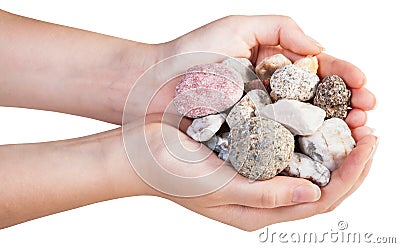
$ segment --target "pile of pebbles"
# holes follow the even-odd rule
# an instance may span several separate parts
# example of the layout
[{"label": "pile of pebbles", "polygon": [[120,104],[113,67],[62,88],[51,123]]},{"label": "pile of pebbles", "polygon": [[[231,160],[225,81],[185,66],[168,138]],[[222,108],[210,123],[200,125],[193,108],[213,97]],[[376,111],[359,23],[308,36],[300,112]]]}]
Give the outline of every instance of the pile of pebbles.
[{"label": "pile of pebbles", "polygon": [[351,94],[344,81],[338,75],[329,75],[321,80],[317,74],[319,60],[314,56],[308,56],[293,62],[281,54],[276,54],[261,61],[255,68],[248,59],[240,58],[229,58],[219,63],[199,65],[190,68],[184,73],[176,87],[174,101],[177,112],[194,120],[187,130],[187,134],[195,140],[203,143],[217,154],[219,158],[230,163],[240,174],[252,180],[265,180],[280,175],[305,178],[322,187],[329,183],[331,172],[337,169],[356,144],[345,121],[349,109]]}]

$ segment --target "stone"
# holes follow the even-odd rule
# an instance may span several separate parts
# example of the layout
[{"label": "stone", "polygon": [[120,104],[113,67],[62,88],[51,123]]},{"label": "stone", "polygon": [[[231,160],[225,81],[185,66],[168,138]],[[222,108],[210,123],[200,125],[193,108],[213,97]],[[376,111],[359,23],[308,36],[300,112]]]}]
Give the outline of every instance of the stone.
[{"label": "stone", "polygon": [[337,117],[338,118],[345,119],[347,115],[348,109],[350,105],[351,95],[351,91],[347,87],[344,81],[339,76],[335,75],[327,75],[322,81],[317,88],[315,97],[313,103],[317,106],[325,110],[327,114],[327,118]]},{"label": "stone", "polygon": [[190,68],[184,73],[177,85],[175,91],[175,96],[173,102],[178,112],[183,115],[192,118],[196,118],[212,114],[220,113],[233,106],[243,95],[244,84],[241,75],[235,70],[220,63],[212,63],[214,64],[197,65]]},{"label": "stone", "polygon": [[355,146],[355,142],[351,135],[351,131],[345,122],[339,118],[332,118],[324,121],[322,125],[314,134],[309,136],[299,137],[299,146],[301,151],[316,161],[319,162],[325,166],[331,171],[333,171],[340,167],[344,160]]},{"label": "stone", "polygon": [[293,155],[294,149],[294,136],[284,127],[280,124],[272,120],[262,117],[252,117],[239,125],[232,127],[228,137],[229,149],[229,160],[234,168],[242,175],[252,180],[264,180],[272,178],[286,168]]},{"label": "stone", "polygon": [[202,143],[205,145],[210,149],[217,153],[219,158],[225,161],[229,161],[228,158],[229,154],[228,143],[228,137],[229,133],[223,133],[221,136],[215,135],[210,139],[207,141]]},{"label": "stone", "polygon": [[244,83],[249,82],[257,79],[257,75],[255,73],[255,69],[250,60],[246,58],[228,58],[221,62],[224,65],[230,67],[238,72],[241,76],[243,80]]},{"label": "stone", "polygon": [[313,73],[317,73],[319,65],[318,64],[318,60],[316,56],[308,56],[304,58],[302,58],[294,62],[294,65],[305,70]]},{"label": "stone", "polygon": [[310,135],[316,132],[321,125],[324,121],[325,117],[325,111],[320,108],[308,103],[304,103],[296,100],[282,99],[274,103],[267,105],[259,109],[259,115],[276,121],[283,125],[292,132],[293,135]]},{"label": "stone", "polygon": [[224,114],[219,114],[215,115],[210,115],[203,117],[195,119],[194,119],[192,123],[188,128],[186,132],[188,136],[192,137],[193,139],[197,141],[202,142],[206,141],[210,139],[217,133],[221,126],[225,121],[226,115]]},{"label": "stone", "polygon": [[267,104],[271,104],[271,100],[268,94],[264,91],[255,89],[249,92],[236,104],[234,106],[230,111],[226,119],[226,121],[230,128],[231,128],[244,122],[248,119],[255,116],[255,110],[263,108]]},{"label": "stone", "polygon": [[255,71],[260,80],[269,80],[273,74],[277,69],[282,67],[286,65],[292,64],[292,62],[282,54],[277,54],[270,56],[263,59],[256,67]]},{"label": "stone", "polygon": [[330,179],[330,172],[325,166],[318,162],[303,154],[295,152],[289,164],[281,173],[281,174],[293,177],[297,177],[306,179],[321,187],[325,186],[329,183]]},{"label": "stone", "polygon": [[307,101],[314,97],[317,85],[319,81],[319,77],[314,73],[304,70],[294,65],[287,65],[280,68],[275,71],[270,80],[271,94],[270,92],[271,98],[275,101],[281,99],[290,99],[302,101]]},{"label": "stone", "polygon": [[267,89],[263,82],[259,79],[255,79],[257,80],[247,81],[249,82],[244,82],[244,90],[246,93],[256,89],[261,90],[265,92],[267,92]]}]

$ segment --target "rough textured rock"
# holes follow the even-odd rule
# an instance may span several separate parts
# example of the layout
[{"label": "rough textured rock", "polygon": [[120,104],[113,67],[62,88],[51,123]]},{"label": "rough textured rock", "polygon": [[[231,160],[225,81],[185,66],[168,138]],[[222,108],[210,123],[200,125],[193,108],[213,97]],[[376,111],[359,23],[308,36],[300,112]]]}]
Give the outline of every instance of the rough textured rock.
[{"label": "rough textured rock", "polygon": [[190,68],[186,71],[177,85],[175,91],[175,97],[173,101],[176,108],[179,113],[188,117],[194,118],[222,112],[235,104],[242,97],[244,85],[240,74],[235,70],[220,63],[215,63],[213,64],[198,65]]},{"label": "rough textured rock", "polygon": [[329,75],[324,78],[317,88],[316,93],[313,104],[325,110],[327,114],[327,118],[337,117],[338,118],[345,119],[348,111],[348,107],[350,106],[351,92],[347,87],[345,83],[339,76],[335,75]]},{"label": "rough textured rock", "polygon": [[313,73],[317,73],[318,67],[318,60],[316,56],[308,56],[306,57],[295,61],[294,65],[305,70]]},{"label": "rough textured rock", "polygon": [[245,95],[230,111],[226,119],[228,125],[231,128],[244,122],[248,119],[255,116],[255,110],[263,108],[266,104],[270,104],[271,102],[269,95],[265,91],[259,90],[252,90]]},{"label": "rough textured rock", "polygon": [[257,75],[255,73],[255,69],[251,62],[251,61],[246,58],[229,58],[221,62],[222,64],[232,68],[238,72],[239,72],[242,77],[244,83],[249,82],[257,79]]},{"label": "rough textured rock", "polygon": [[220,136],[214,135],[211,139],[203,143],[204,144],[210,149],[217,153],[219,158],[225,161],[228,161],[229,152],[228,145],[228,137],[229,133],[224,133]]},{"label": "rough textured rock", "polygon": [[294,65],[287,65],[276,70],[270,79],[271,95],[272,100],[278,100],[283,98],[296,100],[303,101],[307,101],[311,99],[314,95],[316,90],[316,85],[318,84],[319,80],[318,76],[314,73],[309,72],[298,67]]},{"label": "rough textured rock", "polygon": [[292,62],[282,54],[276,54],[265,58],[257,65],[255,70],[258,77],[262,80],[269,80],[273,74],[277,69],[282,67],[286,65],[292,64]]},{"label": "rough textured rock", "polygon": [[226,117],[226,114],[218,114],[216,115],[210,115],[196,119],[194,119],[192,123],[188,128],[186,132],[189,136],[193,138],[194,140],[202,142],[206,141],[212,138],[219,129],[224,122]]},{"label": "rough textured rock", "polygon": [[325,186],[329,183],[330,179],[330,171],[324,166],[320,163],[303,154],[299,153],[294,153],[294,154],[289,164],[282,172],[282,174],[293,177],[297,177],[307,179],[311,181],[321,187]]},{"label": "rough textured rock", "polygon": [[229,144],[229,159],[234,168],[242,175],[252,180],[264,180],[272,178],[286,168],[293,155],[294,147],[294,137],[289,131],[280,124],[272,120],[262,117],[252,117],[240,125],[234,126],[231,130],[228,138]]},{"label": "rough textured rock", "polygon": [[324,121],[325,115],[325,111],[320,108],[308,103],[305,103],[295,100],[282,99],[272,104],[267,105],[259,109],[259,115],[276,121],[283,125],[288,129],[295,135],[310,135],[316,132],[319,127],[321,126]]},{"label": "rough textured rock", "polygon": [[301,137],[299,139],[299,145],[302,152],[303,153],[309,156],[313,159],[321,163],[331,171],[335,170],[342,164],[344,160],[355,146],[355,142],[351,135],[351,131],[347,125],[342,119],[336,118],[330,118],[332,119],[325,120],[321,127],[313,135]]}]

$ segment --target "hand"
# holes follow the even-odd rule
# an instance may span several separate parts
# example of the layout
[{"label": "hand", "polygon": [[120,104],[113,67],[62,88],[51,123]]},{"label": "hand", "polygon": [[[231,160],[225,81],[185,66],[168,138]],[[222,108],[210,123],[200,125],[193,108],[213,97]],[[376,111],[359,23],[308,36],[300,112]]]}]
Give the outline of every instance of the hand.
[{"label": "hand", "polygon": [[[352,92],[352,108],[346,120],[357,143],[357,147],[351,153],[340,168],[332,174],[331,184],[322,189],[321,199],[318,200],[320,192],[310,187],[304,187],[300,199],[304,202],[311,203],[298,204],[292,200],[294,189],[300,185],[310,186],[309,182],[303,179],[276,177],[267,181],[251,183],[246,179],[238,175],[228,184],[220,190],[208,195],[192,198],[183,198],[161,193],[158,194],[206,216],[245,230],[254,230],[273,223],[303,218],[332,210],[356,189],[364,179],[368,172],[376,145],[376,137],[372,135],[372,130],[364,126],[366,121],[366,110],[372,109],[375,105],[375,97],[364,87],[365,81],[365,76],[358,68],[351,64],[322,53],[322,47],[312,39],[305,35],[297,25],[289,17],[275,16],[258,16],[254,17],[235,16],[222,19],[209,24],[164,45],[166,50],[175,54],[191,51],[212,51],[226,54],[233,57],[246,57],[255,63],[272,54],[282,53],[293,60],[306,55],[317,55],[320,67],[318,73],[320,77],[332,74],[337,74],[343,78]],[[174,84],[159,92],[156,97],[158,104],[149,108],[149,114],[156,113],[165,106],[160,106],[172,100]],[[167,153],[166,148],[158,142],[154,142],[158,147],[158,154],[163,154],[162,160],[181,168],[186,166]],[[203,168],[212,167],[221,162],[215,156],[211,156],[200,164]],[[182,140],[195,146],[195,142],[186,137]],[[264,29],[254,29],[254,27],[264,27]],[[155,135],[160,131],[154,130]]]}]

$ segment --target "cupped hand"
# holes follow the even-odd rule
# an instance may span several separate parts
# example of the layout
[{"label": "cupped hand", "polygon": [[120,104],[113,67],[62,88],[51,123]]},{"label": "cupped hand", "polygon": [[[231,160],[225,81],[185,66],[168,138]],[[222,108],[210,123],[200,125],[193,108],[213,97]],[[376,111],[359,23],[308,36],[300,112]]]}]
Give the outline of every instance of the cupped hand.
[{"label": "cupped hand", "polygon": [[[250,182],[238,174],[228,183],[217,191],[194,197],[180,197],[154,190],[154,194],[164,197],[194,211],[227,224],[246,230],[255,230],[270,224],[304,218],[329,211],[333,209],[358,188],[368,173],[377,141],[370,128],[364,126],[367,119],[365,111],[373,109],[375,105],[375,97],[364,87],[366,79],[363,73],[351,63],[338,59],[320,52],[324,49],[311,38],[304,34],[294,21],[288,17],[278,16],[232,16],[215,21],[164,45],[165,54],[173,55],[193,51],[208,51],[221,53],[233,57],[242,57],[249,58],[255,65],[265,57],[278,53],[282,53],[290,59],[294,60],[307,55],[316,55],[319,62],[318,74],[321,78],[330,74],[336,74],[343,78],[352,92],[351,110],[346,120],[357,143],[356,147],[349,155],[339,169],[332,173],[331,183],[320,191],[307,180],[277,176],[271,180]],[[151,142],[156,148],[151,152],[157,161],[164,161],[173,171],[182,168],[186,168],[190,165],[172,155],[161,139]],[[173,98],[174,84],[157,93],[155,99],[158,104],[148,107],[148,114],[159,113]],[[206,168],[205,171],[211,171],[223,162],[212,154],[199,163],[196,168]],[[180,141],[197,149],[199,144],[180,133]],[[155,140],[158,135],[162,136],[158,126],[152,123],[152,136]],[[167,126],[163,131],[180,132],[176,127]]]}]

